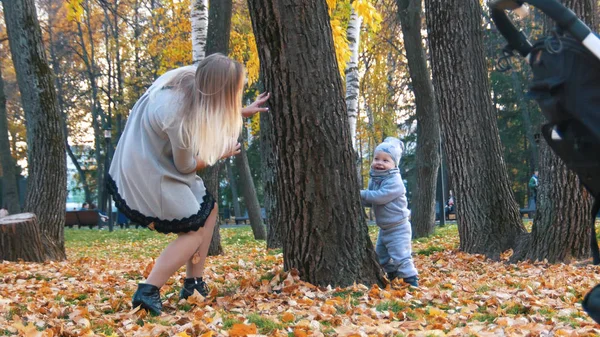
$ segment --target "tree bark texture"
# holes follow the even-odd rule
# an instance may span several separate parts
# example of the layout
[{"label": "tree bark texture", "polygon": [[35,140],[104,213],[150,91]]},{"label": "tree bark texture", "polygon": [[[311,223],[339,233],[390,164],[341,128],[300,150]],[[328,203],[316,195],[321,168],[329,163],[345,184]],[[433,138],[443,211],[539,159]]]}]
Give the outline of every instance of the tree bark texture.
[{"label": "tree bark texture", "polygon": [[41,238],[36,216],[31,213],[20,213],[0,218],[0,261],[4,260],[9,261],[16,261],[21,260],[29,262],[43,262],[45,259],[44,247]]},{"label": "tree bark texture", "polygon": [[447,159],[454,193],[461,251],[483,254],[496,260],[503,251],[513,247],[517,240],[525,231],[516,201],[511,190],[501,148],[495,113],[492,103],[483,46],[482,13],[480,2],[476,0],[425,0],[428,34],[432,59],[433,82],[440,110],[442,132],[445,144],[444,151]]},{"label": "tree bark texture", "polygon": [[40,28],[33,0],[19,0],[15,1],[3,1],[4,11],[12,57],[17,74],[17,78],[26,119],[28,153],[28,191],[26,199],[25,210],[36,214],[39,221],[40,232],[46,258],[53,260],[61,260],[66,258],[64,243],[64,228],[67,190],[66,185],[66,171],[65,138],[61,125],[52,73],[48,65],[42,42]]},{"label": "tree bark texture", "polygon": [[209,21],[208,14],[208,0],[191,0],[191,11],[192,37],[192,41],[193,63],[196,64],[204,59],[207,39],[208,21]]},{"label": "tree bark texture", "polygon": [[[521,250],[515,252],[513,260],[525,259],[538,260],[547,259],[550,263],[568,262],[574,259],[588,258],[590,254],[590,241],[592,233],[590,226],[592,219],[591,211],[593,200],[580,183],[575,173],[571,172],[562,161],[551,149],[542,137],[539,146],[540,169],[539,167],[540,184],[537,202],[537,209],[531,234],[527,239]],[[595,27],[597,2],[593,0],[568,0],[562,2],[570,8],[590,27]],[[555,23],[546,19],[545,26],[546,33],[550,33]]]},{"label": "tree bark texture", "polygon": [[274,161],[268,161],[266,169],[273,175],[274,186],[267,191],[275,193],[276,204],[273,226],[280,227],[283,239],[284,266],[286,270],[298,269],[301,279],[317,285],[348,286],[355,282],[367,284],[383,283],[383,274],[375,255],[361,207],[354,155],[348,128],[348,119],[338,67],[336,62],[327,5],[324,0],[248,0],[266,91],[273,93],[270,100],[272,123],[269,132],[273,134],[273,141],[270,145]]},{"label": "tree bark texture", "polygon": [[[208,27],[206,42],[206,55],[217,53],[228,54],[228,44],[231,25],[231,6],[227,7],[226,3],[232,0],[215,1],[210,0]],[[218,196],[219,180],[218,180],[220,165],[216,164],[214,166],[204,169],[202,176],[206,186],[209,191],[218,203]],[[212,256],[224,254],[220,238],[220,227],[217,223],[214,230],[208,255]],[[221,21],[227,21],[226,25]],[[196,46],[192,49],[200,48]],[[229,20],[225,19],[229,16]]]},{"label": "tree bark texture", "polygon": [[10,214],[19,213],[21,209],[18,190],[16,169],[14,160],[11,154],[8,128],[8,124],[6,108],[6,98],[4,90],[4,82],[2,78],[1,66],[0,68],[0,165],[2,168],[2,180],[3,184],[2,197],[2,204],[0,208],[6,208]]},{"label": "tree bark texture", "polygon": [[351,56],[347,63],[345,71],[346,81],[346,96],[345,96],[348,114],[350,135],[353,147],[356,152],[356,132],[358,113],[358,108],[359,86],[360,82],[358,64],[359,66],[359,55],[360,33],[362,18],[352,9],[347,32],[348,46],[351,52]]},{"label": "tree bark texture", "polygon": [[421,0],[397,0],[398,16],[401,25],[411,81],[415,97],[417,128],[416,166],[417,176],[416,189],[414,193],[413,210],[411,217],[414,238],[424,237],[433,234],[435,226],[435,204],[437,176],[440,163],[440,121],[438,108],[436,104],[434,92],[421,35],[422,23],[421,15],[422,9]]},{"label": "tree bark texture", "polygon": [[206,56],[215,53],[221,53],[228,56],[231,26],[232,8],[232,0],[210,0],[208,26],[206,50]]},{"label": "tree bark texture", "polygon": [[249,165],[243,138],[240,138],[240,143],[242,144],[241,153],[235,156],[235,164],[239,171],[240,175],[240,183],[248,213],[248,215],[255,240],[266,240],[266,231],[262,220],[260,207],[257,196]]},{"label": "tree bark texture", "polygon": [[[218,175],[220,167],[218,163],[213,166],[210,166],[204,169],[199,173],[204,182],[205,186],[207,190],[214,198],[216,203],[214,207],[218,207],[219,204],[218,199]],[[220,228],[218,219],[214,229],[208,254],[210,256],[214,256],[223,254],[223,249],[221,244],[220,235]]]},{"label": "tree bark texture", "polygon": [[280,224],[276,222],[277,218],[276,210],[278,209],[277,204],[277,185],[276,181],[277,175],[277,163],[279,159],[277,156],[275,135],[271,131],[273,128],[273,105],[271,104],[270,112],[265,114],[260,114],[260,130],[261,160],[263,167],[262,173],[264,193],[264,206],[266,214],[267,230],[267,249],[283,248],[283,228]]}]

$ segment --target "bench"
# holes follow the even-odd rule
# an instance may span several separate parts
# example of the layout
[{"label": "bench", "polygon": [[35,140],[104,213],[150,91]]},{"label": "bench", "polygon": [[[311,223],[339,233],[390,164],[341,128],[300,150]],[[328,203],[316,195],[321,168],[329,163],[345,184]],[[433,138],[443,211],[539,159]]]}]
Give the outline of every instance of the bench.
[{"label": "bench", "polygon": [[100,215],[97,210],[83,210],[81,211],[66,211],[65,226],[71,228],[75,225],[77,225],[79,229],[83,226],[87,226],[91,229],[92,228],[100,223],[102,223]]},{"label": "bench", "polygon": [[[245,216],[240,217],[236,217],[235,220],[236,225],[241,223],[245,225],[248,220],[249,222],[249,218],[247,210],[244,215]],[[264,208],[261,208],[261,217],[264,223],[265,222],[266,224],[266,212]]]}]

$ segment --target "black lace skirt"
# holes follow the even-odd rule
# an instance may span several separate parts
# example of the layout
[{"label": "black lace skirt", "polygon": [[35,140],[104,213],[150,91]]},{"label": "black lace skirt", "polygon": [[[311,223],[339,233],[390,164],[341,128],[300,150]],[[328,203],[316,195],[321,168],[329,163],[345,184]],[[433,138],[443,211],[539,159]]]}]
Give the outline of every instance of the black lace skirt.
[{"label": "black lace skirt", "polygon": [[215,205],[215,200],[211,194],[207,191],[203,198],[199,211],[195,214],[185,218],[180,219],[166,220],[160,219],[156,217],[151,217],[144,215],[138,211],[129,207],[119,193],[115,182],[109,174],[107,185],[108,192],[112,195],[117,209],[123,214],[132,222],[144,226],[161,233],[186,233],[192,231],[196,231],[204,225]]}]

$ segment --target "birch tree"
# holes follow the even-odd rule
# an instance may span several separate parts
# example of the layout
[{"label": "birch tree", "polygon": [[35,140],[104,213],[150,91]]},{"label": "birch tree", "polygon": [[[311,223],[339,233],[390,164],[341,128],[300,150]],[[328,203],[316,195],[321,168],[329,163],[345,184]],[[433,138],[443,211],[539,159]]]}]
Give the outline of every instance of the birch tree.
[{"label": "birch tree", "polygon": [[208,18],[208,0],[191,0],[191,14],[192,36],[192,41],[193,63],[196,64],[202,60],[205,56],[206,43],[209,19]]}]

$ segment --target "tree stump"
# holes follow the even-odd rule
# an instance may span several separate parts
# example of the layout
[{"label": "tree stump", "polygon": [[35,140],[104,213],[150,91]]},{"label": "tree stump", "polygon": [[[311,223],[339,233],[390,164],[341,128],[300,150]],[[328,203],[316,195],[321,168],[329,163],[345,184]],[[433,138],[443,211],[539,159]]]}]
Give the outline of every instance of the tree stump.
[{"label": "tree stump", "polygon": [[44,262],[44,249],[42,243],[36,215],[32,213],[21,213],[19,214],[10,215],[0,218],[0,260],[15,261],[21,260],[32,262]]}]

